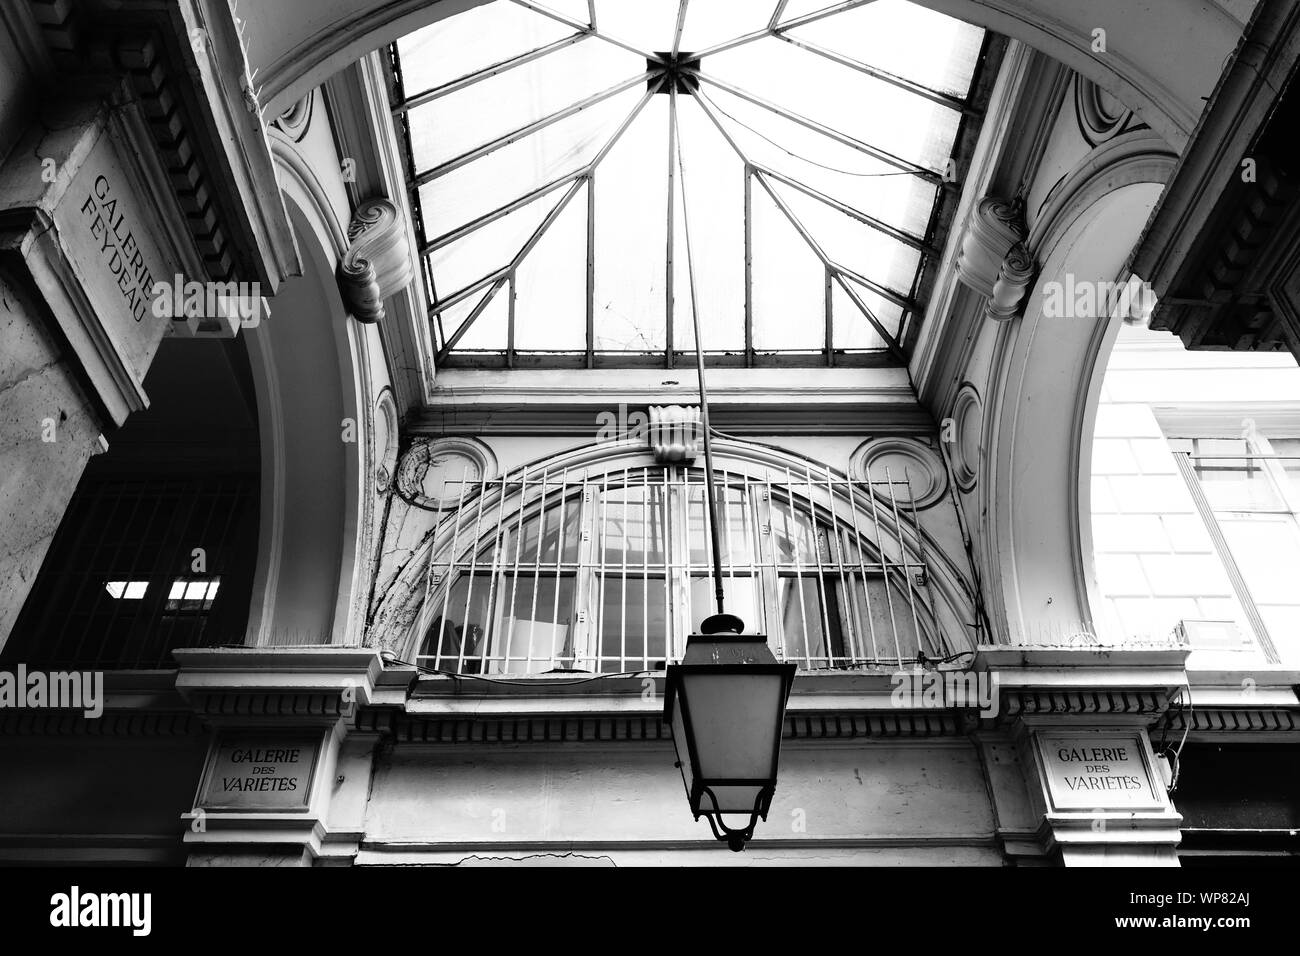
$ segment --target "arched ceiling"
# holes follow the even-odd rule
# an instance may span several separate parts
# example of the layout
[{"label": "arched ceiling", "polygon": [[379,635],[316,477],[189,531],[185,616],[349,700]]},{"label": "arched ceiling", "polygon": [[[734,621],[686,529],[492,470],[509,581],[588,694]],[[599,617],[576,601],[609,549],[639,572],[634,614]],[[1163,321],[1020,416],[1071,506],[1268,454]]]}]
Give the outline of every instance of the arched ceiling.
[{"label": "arched ceiling", "polygon": [[[1137,110],[1145,121],[1179,151],[1184,146],[1243,29],[1248,3],[1219,4],[1210,0],[1152,0],[1138,5],[1125,0],[1101,0],[1085,5],[1069,0],[918,0],[922,5],[1020,40],[1060,60]],[[235,12],[245,23],[250,70],[272,115],[362,55],[434,21],[484,2],[480,0],[281,0],[275,3],[241,3]],[[1098,49],[1099,30],[1104,31],[1104,49]]]}]

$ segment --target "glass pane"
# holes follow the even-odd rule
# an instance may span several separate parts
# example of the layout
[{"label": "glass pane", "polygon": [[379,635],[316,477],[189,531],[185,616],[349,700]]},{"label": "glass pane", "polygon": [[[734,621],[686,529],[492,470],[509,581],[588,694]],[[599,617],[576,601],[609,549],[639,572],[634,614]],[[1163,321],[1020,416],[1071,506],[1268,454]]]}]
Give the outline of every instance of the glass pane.
[{"label": "glass pane", "polygon": [[819,523],[815,526],[805,503],[773,499],[771,510],[772,541],[777,564],[781,566],[815,567],[832,563],[836,560],[828,528]]},{"label": "glass pane", "polygon": [[502,350],[506,347],[509,289],[501,288],[488,302],[486,306],[456,345],[454,351],[459,353],[474,350]]},{"label": "glass pane", "polygon": [[596,13],[598,31],[644,48],[647,53],[671,51],[679,6],[679,0],[596,0]]},{"label": "glass pane", "polygon": [[486,637],[489,628],[488,610],[492,576],[485,574],[465,575],[459,577],[433,606],[434,616],[419,653],[421,657],[432,657],[431,666],[441,669],[471,673],[481,673],[483,669],[481,657],[486,651]]},{"label": "glass pane", "polygon": [[[852,578],[852,597],[855,648],[857,657],[869,660],[900,661],[915,660],[921,648],[917,636],[916,622],[906,591],[897,587],[886,588],[884,579],[877,577],[867,577],[864,588],[862,576],[858,575]],[[925,650],[928,655],[936,653],[927,640]]]},{"label": "glass pane", "polygon": [[733,0],[689,0],[681,45],[683,51],[700,52],[707,48],[765,28],[776,5],[754,0],[744,3],[738,3]]},{"label": "glass pane", "polygon": [[432,292],[435,301],[441,296],[448,296],[505,267],[518,255],[528,240],[560,201],[567,190],[559,189],[495,221],[483,225],[466,236],[432,252],[428,255],[434,288]]},{"label": "glass pane", "polygon": [[1292,490],[1292,501],[1300,500],[1300,439],[1273,439],[1270,443],[1275,454],[1279,457],[1281,466],[1288,477]]},{"label": "glass pane", "polygon": [[[499,560],[503,563],[524,566],[538,564],[555,566],[558,555],[562,565],[577,562],[580,536],[581,500],[575,496],[561,502],[556,499],[557,489],[548,486],[548,496],[551,500],[543,513],[522,520],[522,530],[518,513],[507,521],[503,534],[504,546]],[[530,490],[530,497],[541,495],[537,490]],[[489,515],[485,518],[490,521],[495,516]]]},{"label": "glass pane", "polygon": [[[749,509],[742,489],[718,487],[719,552],[725,569],[729,566],[747,566],[754,560],[753,531]],[[705,498],[706,488],[700,484],[690,487],[690,504],[688,509],[690,562],[693,566],[710,566],[712,561],[712,549]]]},{"label": "glass pane", "polygon": [[[532,62],[487,78],[415,109],[412,122],[436,132],[436,136],[416,153],[417,168],[431,168],[517,130],[542,120],[645,72],[645,60],[609,44],[587,40],[564,48]],[[484,102],[493,104],[491,109],[484,110]]]},{"label": "glass pane", "polygon": [[635,486],[624,488],[614,488],[605,491],[602,496],[603,508],[597,519],[604,546],[604,563],[606,567],[664,567],[667,538],[665,524],[668,513],[665,508],[665,488],[656,486],[642,487]]},{"label": "glass pane", "polygon": [[938,171],[943,171],[954,141],[960,113],[868,75],[857,72],[771,36],[709,57],[704,76],[714,76],[764,100],[905,160]]},{"label": "glass pane", "polygon": [[939,91],[962,97],[967,93],[981,46],[983,30],[903,0],[874,0],[869,3],[794,29],[790,36],[810,41],[847,57]]},{"label": "glass pane", "polygon": [[938,188],[912,175],[901,175],[895,167],[721,89],[706,87],[707,103],[714,111],[723,127],[753,164],[764,167],[919,238],[924,234]]},{"label": "glass pane", "polygon": [[761,186],[756,181],[752,188],[753,248],[753,298],[754,344],[758,350],[820,350],[825,345],[825,267]]},{"label": "glass pane", "polygon": [[744,348],[745,288],[745,172],[743,163],[693,98],[678,96],[678,119],[684,175],[680,175],[674,206],[676,229],[674,240],[674,348],[694,351],[695,343],[685,223],[689,212],[690,240],[696,267],[695,283],[705,350],[712,351],[740,351]]},{"label": "glass pane", "polygon": [[666,660],[669,596],[664,576],[610,575],[601,577],[600,662],[599,671],[607,673],[616,673],[640,668],[649,669]]},{"label": "glass pane", "polygon": [[[579,171],[589,164],[643,95],[644,90],[632,89],[588,108],[435,179],[419,188],[419,197],[427,236],[441,235],[506,206],[562,176]],[[418,169],[424,169],[422,154],[437,138],[437,130],[421,122],[418,109],[411,116],[413,148]]]},{"label": "glass pane", "polygon": [[920,252],[804,193],[779,183],[773,183],[772,188],[831,261],[900,294],[907,294],[919,263]]},{"label": "glass pane", "polygon": [[573,576],[513,575],[500,575],[498,583],[501,592],[496,603],[504,609],[499,635],[493,638],[489,673],[537,673],[570,666],[573,659],[572,626],[575,580]]},{"label": "glass pane", "polygon": [[810,576],[780,577],[778,598],[782,617],[782,634],[785,659],[810,668],[844,665],[846,652],[842,627],[838,582],[829,577]]},{"label": "glass pane", "polygon": [[1255,460],[1246,464],[1237,459],[1221,460],[1200,459],[1197,468],[1207,500],[1216,512],[1233,511],[1283,511],[1285,506],[1268,474],[1263,470],[1263,461]]},{"label": "glass pane", "polygon": [[[727,613],[738,616],[744,621],[746,633],[761,633],[765,630],[764,619],[759,598],[759,584],[756,578],[739,576],[729,577],[724,570],[723,584],[724,602]],[[698,633],[703,620],[717,612],[717,606],[714,585],[711,577],[692,575],[690,586],[691,633]]]},{"label": "glass pane", "polygon": [[510,2],[493,2],[474,7],[434,23],[398,41],[405,92],[408,98],[494,64],[541,47],[574,32],[571,28]]},{"label": "glass pane", "polygon": [[[837,281],[832,285],[832,301],[834,332],[834,344],[837,349],[858,350],[876,350],[886,348],[886,343],[861,308],[845,291],[841,282]],[[873,316],[892,334],[897,335],[901,308],[877,296],[868,299],[869,294],[859,286],[853,284],[852,288],[862,302],[868,303]]]},{"label": "glass pane", "polygon": [[665,349],[665,306],[667,219],[667,96],[654,96],[598,168],[595,183],[595,305],[597,350],[647,351]]},{"label": "glass pane", "polygon": [[586,260],[588,205],[585,186],[572,198],[534,248],[525,257],[517,273],[515,309],[515,348],[523,350],[584,351],[586,344]]}]

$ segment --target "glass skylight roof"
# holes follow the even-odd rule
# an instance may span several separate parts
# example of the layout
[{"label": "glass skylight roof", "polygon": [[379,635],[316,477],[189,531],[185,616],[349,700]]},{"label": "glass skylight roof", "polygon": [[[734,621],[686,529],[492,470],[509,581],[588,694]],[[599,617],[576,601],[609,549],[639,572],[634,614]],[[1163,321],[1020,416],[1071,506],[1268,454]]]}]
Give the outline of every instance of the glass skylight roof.
[{"label": "glass skylight roof", "polygon": [[439,364],[672,365],[692,356],[695,345],[689,266],[693,261],[702,340],[710,362],[744,365],[852,363],[854,356],[901,356],[906,324],[913,319],[921,269],[936,252],[936,207],[942,189],[954,190],[950,164],[961,121],[977,112],[967,102],[983,41],[983,30],[898,0],[746,2],[723,0],[496,0],[443,19],[395,43],[393,53],[399,124],[404,130]]}]

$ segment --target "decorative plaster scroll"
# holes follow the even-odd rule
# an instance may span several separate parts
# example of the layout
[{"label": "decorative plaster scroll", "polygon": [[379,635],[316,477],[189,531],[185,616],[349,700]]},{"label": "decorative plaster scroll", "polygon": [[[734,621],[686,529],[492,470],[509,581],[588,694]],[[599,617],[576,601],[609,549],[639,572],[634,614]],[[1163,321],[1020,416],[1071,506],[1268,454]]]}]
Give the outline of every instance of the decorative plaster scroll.
[{"label": "decorative plaster scroll", "polygon": [[376,490],[382,493],[388,490],[396,469],[399,435],[398,417],[395,403],[391,389],[385,388],[376,401],[374,414],[375,428],[375,476]]},{"label": "decorative plaster scroll", "polygon": [[407,231],[396,206],[387,199],[375,198],[364,202],[359,206],[347,232],[349,244],[338,266],[338,279],[345,301],[355,317],[361,322],[374,323],[384,318],[383,300],[403,289],[414,278]]},{"label": "decorative plaster scroll", "polygon": [[986,317],[998,321],[1008,321],[1018,314],[1027,289],[1034,276],[1035,266],[1032,258],[1023,243],[1018,243],[1008,251],[1002,262],[985,310]]},{"label": "decorative plaster scroll", "polygon": [[496,469],[496,460],[491,450],[480,442],[469,438],[450,437],[437,439],[420,438],[415,440],[402,458],[397,473],[397,487],[402,495],[419,506],[435,509],[455,507],[463,492],[470,493],[479,482],[492,476]]},{"label": "decorative plaster scroll", "polygon": [[998,321],[1007,321],[1017,314],[1035,270],[1035,264],[1024,243],[1027,232],[1018,203],[992,197],[987,197],[980,201],[969,220],[957,262],[958,277],[962,283],[989,299],[985,316]]},{"label": "decorative plaster scroll", "polygon": [[656,463],[663,464],[691,461],[699,454],[702,437],[701,414],[698,406],[649,406],[650,423],[648,438]]}]

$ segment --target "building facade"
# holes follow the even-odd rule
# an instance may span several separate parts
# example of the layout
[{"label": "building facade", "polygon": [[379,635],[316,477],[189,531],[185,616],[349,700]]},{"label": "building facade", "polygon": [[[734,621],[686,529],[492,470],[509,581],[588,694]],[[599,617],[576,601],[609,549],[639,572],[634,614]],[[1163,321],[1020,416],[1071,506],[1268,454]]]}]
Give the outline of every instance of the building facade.
[{"label": "building facade", "polygon": [[[0,861],[195,865],[580,864],[1154,865],[1294,857],[1300,744],[1300,407],[1290,168],[1270,137],[1295,59],[1296,14],[1265,3],[1027,5],[1016,15],[983,3],[774,4],[760,16],[710,4],[528,3],[517,0],[32,3],[2,7],[0,101],[1,408]],[[666,671],[712,609],[713,587],[780,660],[796,664],[773,806],[743,854],[729,853],[688,810],[664,709]],[[1255,203],[1248,263],[1221,198]],[[1237,265],[1195,289],[1186,268],[1221,253]]]}]

